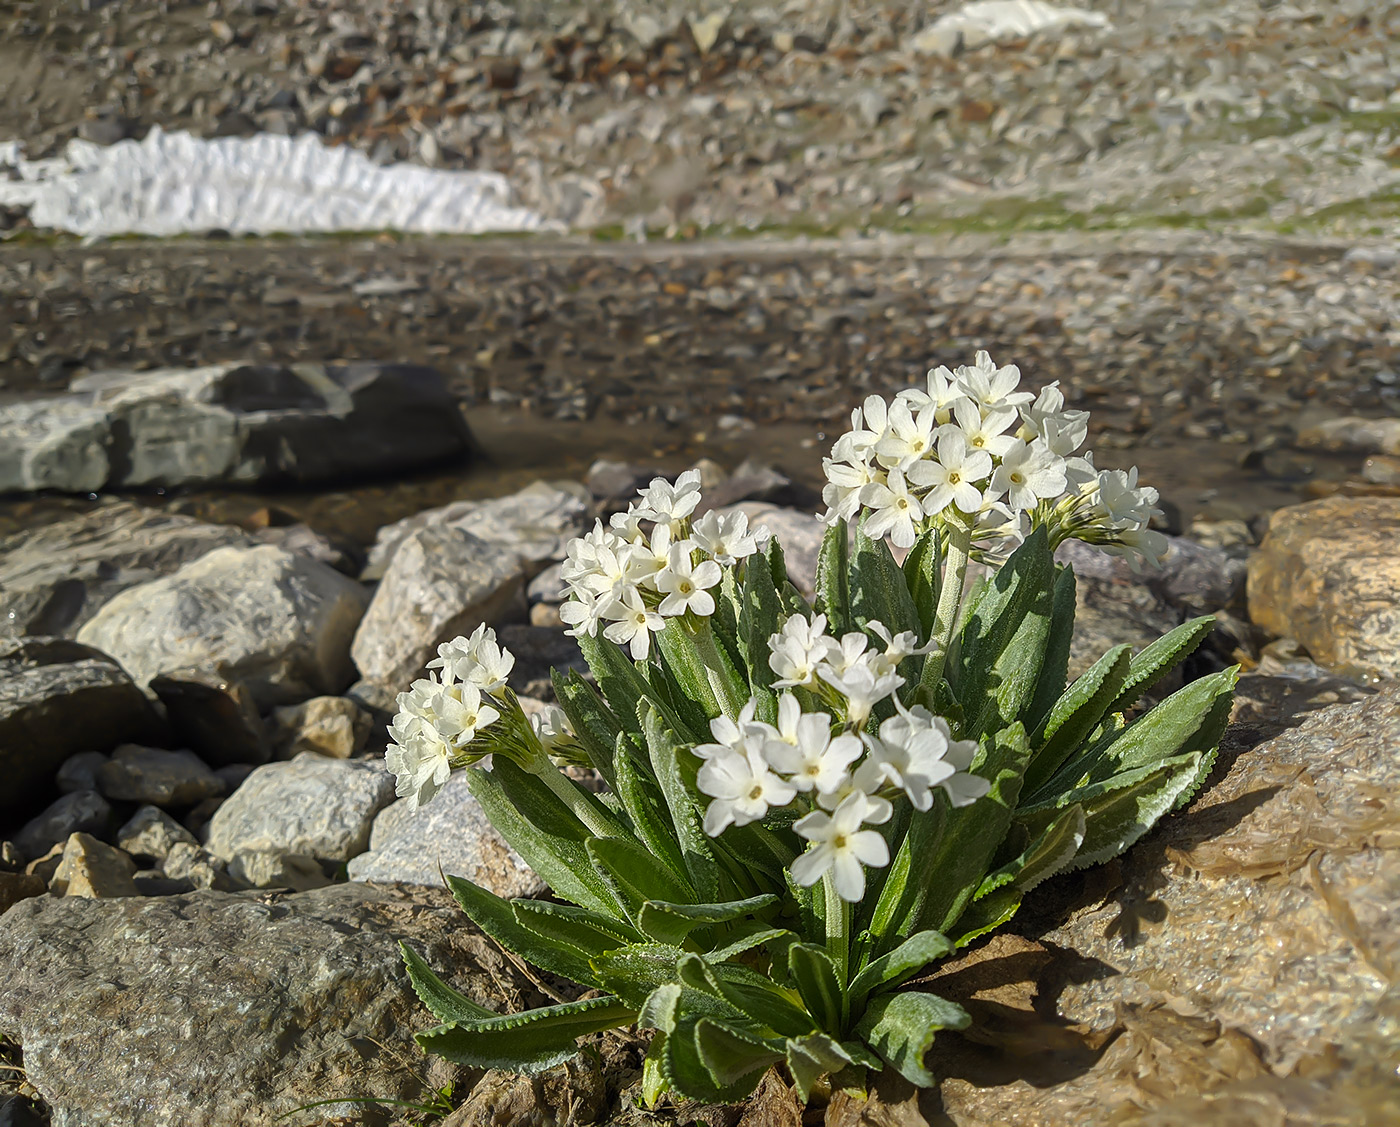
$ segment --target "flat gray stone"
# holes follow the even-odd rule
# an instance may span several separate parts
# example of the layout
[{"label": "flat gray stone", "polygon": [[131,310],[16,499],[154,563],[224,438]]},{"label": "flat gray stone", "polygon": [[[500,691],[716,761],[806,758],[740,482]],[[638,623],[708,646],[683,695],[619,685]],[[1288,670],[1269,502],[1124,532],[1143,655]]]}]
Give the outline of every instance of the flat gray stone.
[{"label": "flat gray stone", "polygon": [[208,827],[207,846],[213,854],[228,861],[241,852],[303,854],[323,860],[346,861],[367,849],[375,815],[394,800],[395,781],[381,760],[335,760],[308,751],[287,762],[276,762],[261,766],[219,807]]},{"label": "flat gray stone", "polygon": [[369,851],[351,860],[347,872],[352,880],[402,883],[440,888],[443,874],[464,877],[504,898],[540,895],[548,887],[491,826],[476,799],[469,792],[465,770],[454,773],[432,801],[415,812],[408,809],[407,800],[398,801],[381,812],[374,821]]},{"label": "flat gray stone", "polygon": [[0,493],[48,489],[77,492],[217,483],[321,482],[371,473],[399,472],[465,454],[473,447],[469,431],[439,372],[420,366],[361,362],[345,364],[224,364],[188,369],[98,373],[73,382],[69,394],[0,406]]},{"label": "flat gray stone", "polygon": [[108,799],[152,804],[163,807],[188,807],[205,799],[222,795],[226,789],[223,780],[217,777],[203,761],[189,751],[171,751],[124,744],[116,749],[109,760],[97,772],[99,788]]},{"label": "flat gray stone", "polygon": [[86,751],[103,751],[125,741],[152,738],[159,730],[159,722],[143,693],[111,657],[85,645],[57,638],[0,639],[0,780],[0,810],[29,807],[49,786],[56,772],[71,755]]},{"label": "flat gray stone", "polygon": [[[465,1086],[467,1073],[419,1051],[411,1035],[435,1023],[411,990],[397,945],[405,940],[461,991],[502,1011],[546,1002],[466,921],[446,894],[418,888],[410,897],[397,890],[350,883],[299,894],[197,892],[167,897],[96,901],[42,897],[16,905],[0,921],[0,1033],[22,1046],[27,1077],[52,1109],[54,1127],[272,1127],[290,1122],[382,1122],[359,1104],[326,1105],[295,1119],[284,1118],[301,1105],[354,1094],[419,1101],[450,1080]],[[502,991],[522,991],[508,1002]]]},{"label": "flat gray stone", "polygon": [[125,591],[108,603],[79,633],[80,639],[113,655],[143,686],[157,675],[195,667],[221,665],[228,675],[242,680],[260,707],[340,691],[354,679],[348,649],[369,597],[362,585],[311,559],[269,546],[217,549],[170,576]]}]

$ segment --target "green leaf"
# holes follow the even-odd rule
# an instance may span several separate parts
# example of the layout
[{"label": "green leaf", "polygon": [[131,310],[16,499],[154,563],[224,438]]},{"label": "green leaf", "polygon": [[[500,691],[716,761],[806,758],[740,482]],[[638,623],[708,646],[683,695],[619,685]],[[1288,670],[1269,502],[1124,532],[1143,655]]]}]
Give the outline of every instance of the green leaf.
[{"label": "green leaf", "polygon": [[703,714],[705,718],[696,732],[690,732],[690,724],[683,730],[671,725],[674,731],[683,732],[687,742],[709,739],[709,719],[721,715],[723,709],[708,678],[706,669],[695,649],[695,643],[678,618],[671,618],[666,621],[665,628],[655,636],[660,650],[676,682],[681,696],[698,704],[696,712]]},{"label": "green leaf", "polygon": [[586,840],[586,850],[594,868],[612,890],[633,921],[639,920],[643,902],[649,900],[684,902],[694,899],[694,890],[635,840],[593,837]]},{"label": "green leaf", "polygon": [[1012,722],[1030,699],[1040,670],[1053,608],[1054,563],[1044,527],[1037,527],[996,573],[973,606],[961,635],[961,647],[957,662],[957,694],[964,710],[963,734],[974,739]]},{"label": "green leaf", "polygon": [[1078,678],[1058,700],[1048,716],[1042,733],[1026,775],[1025,793],[1036,796],[1063,766],[1076,758],[1084,741],[1098,727],[1113,701],[1120,693],[1130,667],[1130,647],[1125,644],[1112,648]]},{"label": "green leaf", "polygon": [[827,632],[838,638],[855,628],[851,609],[850,568],[848,531],[845,520],[837,520],[829,526],[823,538],[818,556],[815,585],[815,610],[827,618]]},{"label": "green leaf", "polygon": [[1062,811],[1018,857],[987,876],[973,899],[980,900],[996,889],[1012,883],[1023,894],[1070,865],[1084,840],[1086,829],[1086,816],[1082,807],[1076,804]]},{"label": "green leaf", "polygon": [[446,879],[449,889],[469,919],[484,933],[521,958],[548,971],[587,986],[600,987],[604,984],[587,959],[581,958],[576,951],[565,949],[523,926],[517,918],[511,903],[465,879],[448,875]]},{"label": "green leaf", "polygon": [[751,1094],[768,1066],[766,1062],[727,1086],[717,1082],[701,1053],[697,1040],[697,1026],[702,1019],[684,1015],[678,1019],[674,1031],[666,1036],[661,1059],[661,1071],[671,1088],[681,1096],[707,1104],[724,1104],[737,1103]]},{"label": "green leaf", "polygon": [[813,1031],[815,1027],[813,1016],[799,1005],[792,994],[775,984],[772,978],[741,964],[716,962],[694,954],[685,954],[677,962],[677,973],[683,984],[721,999],[759,1032],[771,1032],[781,1036],[801,1036]]},{"label": "green leaf", "polygon": [[[624,735],[621,725],[595,688],[574,669],[564,673],[555,668],[551,673],[551,679],[557,699],[587,757],[611,788],[616,788],[613,763],[619,737]],[[626,738],[640,751],[639,742],[634,734],[627,733]]]},{"label": "green leaf", "polygon": [[726,945],[705,953],[703,957],[708,961],[717,963],[736,958],[749,951],[766,944],[770,946],[771,960],[774,965],[786,966],[786,958],[785,951],[788,944],[797,940],[796,934],[790,930],[779,928],[762,928],[755,931],[744,933]]},{"label": "green leaf", "polygon": [[[710,733],[710,720],[721,711],[701,667],[699,687],[694,682],[694,649],[676,619],[672,619],[658,636],[659,640],[672,628],[682,635],[678,641],[673,633],[666,645],[658,645],[654,652],[655,661],[648,666],[648,681],[657,697],[665,701],[671,712],[685,726],[680,734],[688,743],[708,740]],[[677,647],[681,647],[681,657],[692,664],[682,673],[677,672],[677,663],[672,656]]]},{"label": "green leaf", "polygon": [[678,1008],[683,989],[679,983],[671,982],[657,987],[647,998],[637,1014],[636,1023],[638,1027],[655,1029],[664,1034],[674,1031]]},{"label": "green leaf", "polygon": [[542,781],[499,756],[490,771],[473,769],[467,773],[468,786],[494,828],[559,896],[598,912],[618,916],[621,907],[608,886],[594,872],[584,842],[593,834]]},{"label": "green leaf", "polygon": [[740,642],[748,669],[750,695],[756,702],[755,719],[772,725],[777,719],[777,695],[771,686],[776,677],[769,663],[769,638],[779,630],[783,610],[774,576],[782,564],[780,547],[776,538],[770,541],[770,557],[751,557],[745,566],[740,623]]},{"label": "green leaf", "polygon": [[864,533],[863,523],[857,525],[854,556],[851,563],[850,596],[851,613],[858,628],[865,631],[870,621],[879,621],[893,633],[907,631],[918,632],[921,627],[920,617],[912,598],[903,573],[895,562],[889,546],[884,540],[873,540]]},{"label": "green leaf", "polygon": [[607,952],[590,960],[593,977],[599,985],[639,1008],[658,987],[675,982],[677,961],[687,953],[674,946],[644,943],[631,945]]},{"label": "green leaf", "polygon": [[413,988],[420,1000],[439,1021],[447,1022],[497,1016],[494,1012],[476,1003],[442,981],[432,970],[425,960],[404,942],[400,940],[399,947]]},{"label": "green leaf", "polygon": [[613,788],[639,840],[673,871],[688,872],[665,798],[647,763],[646,773],[630,753],[627,737],[620,734]]},{"label": "green leaf", "polygon": [[1110,711],[1124,711],[1136,702],[1142,695],[1193,653],[1216,626],[1215,616],[1203,616],[1188,621],[1152,643],[1134,656],[1127,677],[1119,696],[1110,706]]},{"label": "green leaf", "polygon": [[936,610],[941,584],[941,548],[938,530],[931,528],[922,533],[905,559],[902,569],[906,587],[912,599],[918,619],[918,636],[921,640],[930,638],[935,624]]},{"label": "green leaf", "polygon": [[727,1024],[708,1018],[700,1018],[695,1027],[696,1046],[701,1059],[717,1086],[726,1087],[754,1074],[761,1075],[768,1067],[783,1060],[785,1054],[766,1040],[740,1031]]},{"label": "green leaf", "polygon": [[609,917],[570,905],[538,900],[518,899],[511,902],[517,922],[544,939],[569,946],[585,959],[641,940],[642,936],[635,930]]},{"label": "green leaf", "polygon": [[1063,566],[1057,568],[1053,597],[1052,623],[1039,673],[1032,696],[1021,717],[1032,735],[1031,741],[1033,748],[1041,742],[1043,729],[1054,705],[1064,692],[1068,681],[1068,665],[1072,647],[1076,609],[1076,577],[1072,567]]},{"label": "green leaf", "polygon": [[926,1088],[936,1086],[937,1078],[924,1067],[923,1060],[939,1029],[965,1029],[970,1023],[970,1016],[956,1004],[931,994],[909,992],[882,995],[872,1000],[855,1031],[886,1061],[917,1087]]},{"label": "green leaf", "polygon": [[913,935],[892,951],[872,961],[853,980],[849,989],[852,1009],[858,1009],[871,993],[900,985],[927,965],[952,953],[955,946],[945,935],[933,930],[926,930]]},{"label": "green leaf", "polygon": [[969,905],[957,922],[957,933],[956,946],[960,948],[1008,922],[1017,913],[1023,898],[1023,891],[1014,885],[1009,885],[993,892]]},{"label": "green leaf", "polygon": [[577,1037],[633,1023],[636,1011],[614,997],[602,996],[538,1009],[515,1015],[496,1015],[471,1021],[454,1021],[416,1035],[419,1046],[450,1061],[482,1069],[498,1068],[531,1074],[564,1062],[577,1052]]},{"label": "green leaf", "polygon": [[798,943],[791,946],[788,953],[789,974],[810,1014],[820,1028],[830,1033],[840,1035],[843,1024],[843,991],[832,959],[824,948],[808,943]]},{"label": "green leaf", "polygon": [[[813,1087],[823,1075],[836,1073],[856,1062],[843,1046],[827,1034],[818,1032],[799,1038],[788,1039],[786,1043],[786,1060],[800,1098],[805,1104],[808,1100]],[[877,1066],[883,1065],[876,1059]]]},{"label": "green leaf", "polygon": [[651,900],[643,903],[639,919],[639,926],[643,932],[660,942],[679,945],[692,930],[749,916],[777,903],[778,898],[770,893],[741,900],[706,904],[679,903]]},{"label": "green leaf", "polygon": [[1079,799],[1079,790],[1072,795],[1084,807],[1086,822],[1085,836],[1070,867],[1077,869],[1100,863],[1121,853],[1140,838],[1185,795],[1196,785],[1203,756],[1196,751],[1155,768],[1141,768],[1098,784],[1102,788],[1110,787],[1120,779],[1132,779],[1128,784]]},{"label": "green leaf", "polygon": [[[703,814],[696,800],[699,760],[679,744],[656,710],[650,709],[641,714],[641,721],[655,776],[667,806],[685,870],[695,891],[695,899],[704,902],[719,902],[722,883],[720,865],[711,841],[702,828]],[[660,899],[684,900],[690,897],[656,897]]]}]

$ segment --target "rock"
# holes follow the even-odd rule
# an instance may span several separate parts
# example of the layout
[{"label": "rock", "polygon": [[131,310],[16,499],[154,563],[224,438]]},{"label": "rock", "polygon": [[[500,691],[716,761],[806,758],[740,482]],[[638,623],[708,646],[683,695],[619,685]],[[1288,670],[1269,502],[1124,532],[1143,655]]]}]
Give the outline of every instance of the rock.
[{"label": "rock", "polygon": [[181,841],[173,844],[162,863],[161,868],[168,878],[186,883],[192,888],[220,891],[232,891],[239,887],[238,883],[231,879],[224,862],[214,857],[196,844]]},{"label": "rock", "polygon": [[163,673],[219,663],[245,684],[260,707],[341,690],[354,678],[347,650],[369,598],[362,586],[314,560],[269,546],[218,549],[168,577],[133,588],[115,597],[78,633],[81,640],[112,653],[141,685]]},{"label": "rock", "polygon": [[608,1093],[603,1064],[596,1054],[585,1053],[536,1077],[530,1077],[495,1069],[489,1071],[475,1084],[462,1104],[440,1122],[439,1127],[495,1127],[508,1124],[541,1124],[554,1123],[591,1124],[607,1122]]},{"label": "rock", "polygon": [[741,511],[748,515],[750,530],[766,527],[780,542],[783,548],[789,577],[804,596],[810,599],[815,590],[816,561],[826,526],[814,516],[807,513],[759,502],[745,501],[720,512]]},{"label": "rock", "polygon": [[1400,690],[1391,688],[1362,702],[1326,708],[1292,731],[1253,748],[1227,743],[1215,781],[1185,812],[1169,817],[1114,865],[1054,879],[1031,894],[1011,930],[938,969],[927,988],[965,1002],[975,1018],[968,1035],[939,1034],[942,1111],[955,1123],[1116,1125],[1129,1121],[1174,1126],[1333,1121],[1327,1109],[1346,1109],[1346,1122],[1390,1122],[1400,1102],[1393,1071],[1400,1052],[1393,969],[1400,954],[1394,907],[1400,900],[1400,842],[1391,796],[1400,784]]},{"label": "rock", "polygon": [[101,899],[140,895],[132,879],[136,869],[135,862],[124,852],[83,833],[73,833],[65,844],[61,860],[50,883],[50,889],[57,896]]},{"label": "rock", "polygon": [[498,622],[510,617],[525,617],[523,588],[526,571],[520,556],[511,548],[481,540],[470,533],[448,525],[420,529],[399,546],[357,631],[351,653],[363,678],[405,689],[435,655],[438,645],[460,635],[468,635],[482,622]]},{"label": "rock", "polygon": [[115,750],[110,760],[98,770],[98,787],[108,799],[152,804],[163,807],[188,807],[204,799],[223,795],[225,785],[202,760],[189,751],[171,751],[124,744]]},{"label": "rock", "polygon": [[507,624],[497,631],[500,644],[511,651],[517,660],[510,674],[510,686],[518,693],[548,701],[554,699],[550,672],[557,668],[562,672],[571,669],[591,676],[577,642],[560,628]]},{"label": "rock", "polygon": [[662,470],[617,461],[598,460],[591,465],[586,476],[585,483],[591,495],[604,511],[625,509],[630,502],[635,499],[638,491],[644,489],[655,476],[667,476]]},{"label": "rock", "polygon": [[567,542],[584,531],[592,508],[586,488],[574,482],[537,482],[513,494],[485,501],[461,501],[413,515],[379,530],[361,578],[368,580],[384,577],[398,549],[416,533],[431,528],[451,528],[464,531],[485,542],[508,548],[522,559],[534,562],[563,558]]},{"label": "rock", "polygon": [[1400,484],[1400,457],[1377,455],[1367,458],[1362,467],[1361,474],[1363,480],[1371,484],[1394,486]]},{"label": "rock", "polygon": [[82,790],[97,790],[97,770],[108,760],[108,756],[99,752],[81,752],[67,759],[55,775],[55,783],[61,792],[66,794]]},{"label": "rock", "polygon": [[955,27],[945,25],[940,21],[916,34],[910,41],[910,47],[916,54],[937,56],[947,58],[955,54],[962,42],[962,32]]},{"label": "rock", "polygon": [[47,891],[46,883],[40,876],[24,873],[0,872],[0,916],[20,900],[41,895]]},{"label": "rock", "polygon": [[1366,454],[1400,455],[1400,418],[1372,419],[1348,416],[1328,420],[1306,427],[1298,432],[1296,443],[1298,447]]},{"label": "rock", "polygon": [[562,576],[562,564],[556,563],[546,568],[532,579],[526,589],[527,599],[532,605],[542,603],[556,606],[563,603],[568,596],[568,587]]},{"label": "rock", "polygon": [[78,832],[106,835],[112,822],[112,809],[102,795],[93,790],[81,790],[65,794],[27,823],[15,835],[15,844],[25,856],[37,858]]},{"label": "rock", "polygon": [[89,646],[54,638],[0,639],[0,775],[6,782],[0,793],[0,810],[22,808],[41,795],[65,760],[80,752],[102,750],[128,740],[154,737],[160,725],[146,698],[114,660]]},{"label": "rock", "polygon": [[358,576],[365,562],[365,555],[354,545],[333,540],[317,532],[304,523],[297,523],[289,525],[261,528],[252,535],[256,542],[276,546],[284,550],[306,555],[352,578]]},{"label": "rock", "polygon": [[309,855],[321,860],[346,861],[367,849],[374,816],[394,799],[395,780],[380,760],[334,760],[307,751],[288,762],[275,762],[259,767],[219,809],[209,824],[208,847],[213,854],[227,860],[242,852],[253,851]]},{"label": "rock", "polygon": [[299,705],[275,709],[272,715],[273,738],[279,757],[289,759],[305,750],[344,760],[364,748],[373,722],[370,715],[347,697],[315,697]]},{"label": "rock", "polygon": [[502,897],[535,896],[547,891],[545,884],[491,826],[476,799],[471,796],[465,771],[455,772],[432,801],[414,813],[403,799],[383,810],[374,821],[369,851],[351,860],[347,870],[350,879],[360,881],[393,882],[441,888],[443,874],[464,877]]},{"label": "rock", "polygon": [[1202,615],[1225,609],[1242,609],[1244,605],[1247,570],[1246,565],[1221,548],[1202,545],[1184,537],[1169,536],[1167,554],[1158,569],[1147,565],[1135,574],[1127,561],[1081,541],[1068,541],[1057,550],[1056,558],[1061,562],[1074,564],[1077,577],[1146,586],[1168,605],[1188,615]]},{"label": "rock", "polygon": [[221,670],[204,668],[157,675],[150,680],[150,688],[165,706],[174,737],[210,764],[223,765],[267,762],[272,756],[272,746],[252,693],[244,683]]},{"label": "rock", "polygon": [[220,809],[227,799],[221,798],[210,798],[202,801],[183,814],[180,820],[182,825],[192,834],[201,840],[207,836],[208,826],[216,812]]},{"label": "rock", "polygon": [[[22,1049],[28,1078],[52,1109],[55,1127],[139,1123],[144,1127],[273,1127],[298,1108],[315,1101],[368,1093],[385,1099],[420,1100],[451,1081],[462,1085],[468,1074],[420,1052],[411,1034],[434,1023],[411,990],[397,945],[405,940],[460,991],[502,1010],[548,1003],[486,939],[465,924],[448,895],[420,888],[411,895],[352,883],[293,895],[202,892],[161,898],[86,902],[45,897],[20,904],[0,921],[0,1032]],[[314,1108],[310,1121],[365,1120],[364,1104]]]},{"label": "rock", "polygon": [[246,885],[258,888],[290,889],[298,892],[323,887],[332,883],[320,863],[315,858],[303,855],[252,851],[237,853],[228,864],[229,875]]},{"label": "rock", "polygon": [[121,849],[135,858],[161,864],[178,843],[197,847],[198,841],[187,829],[154,805],[144,805],[117,831],[116,843]]},{"label": "rock", "polygon": [[221,364],[201,368],[101,373],[71,382],[69,395],[0,405],[0,493],[49,489],[81,493],[120,488],[142,488],[215,483],[315,483],[374,473],[399,472],[467,454],[471,436],[439,373],[424,367],[363,362],[347,364]]},{"label": "rock", "polygon": [[225,783],[226,794],[231,793],[239,787],[256,769],[257,765],[248,763],[237,763],[218,768],[214,771],[215,775]]},{"label": "rock", "polygon": [[701,17],[690,16],[685,20],[697,49],[702,55],[707,54],[714,48],[726,24],[728,17],[727,12],[717,11]]},{"label": "rock", "polygon": [[1400,521],[1400,499],[1335,497],[1277,510],[1271,518],[1267,535],[1249,565],[1248,594],[1250,618],[1272,633],[1296,638],[1320,664],[1336,668],[1390,676],[1400,675]]},{"label": "rock", "polygon": [[111,502],[81,516],[0,538],[0,634],[50,634],[70,637],[112,597],[123,590],[169,574],[218,547],[251,545],[251,539],[238,529],[210,524],[185,516],[123,502]]},{"label": "rock", "polygon": [[871,87],[860,91],[854,96],[853,107],[866,126],[873,129],[886,116],[894,112],[887,94],[878,88]]}]

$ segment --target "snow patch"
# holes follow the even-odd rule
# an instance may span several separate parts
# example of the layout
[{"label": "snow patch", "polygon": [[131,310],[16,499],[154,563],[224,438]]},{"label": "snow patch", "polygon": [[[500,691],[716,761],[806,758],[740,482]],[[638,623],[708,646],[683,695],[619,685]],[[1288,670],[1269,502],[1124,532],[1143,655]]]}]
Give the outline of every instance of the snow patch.
[{"label": "snow patch", "polygon": [[1079,27],[1104,28],[1109,26],[1109,19],[1101,13],[1075,8],[1060,7],[1038,0],[979,0],[940,18],[913,38],[911,45],[918,53],[950,55],[961,45],[964,49],[974,49],[990,42],[1025,38],[1039,33]]}]

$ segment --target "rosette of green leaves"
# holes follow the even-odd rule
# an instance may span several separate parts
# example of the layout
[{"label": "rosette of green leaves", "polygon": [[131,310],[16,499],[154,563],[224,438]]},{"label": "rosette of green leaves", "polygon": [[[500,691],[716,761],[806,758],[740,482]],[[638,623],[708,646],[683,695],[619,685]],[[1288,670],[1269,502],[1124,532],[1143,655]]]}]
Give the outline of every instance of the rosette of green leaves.
[{"label": "rosette of green leaves", "polygon": [[[408,947],[403,953],[418,995],[441,1023],[417,1037],[427,1050],[475,1067],[538,1071],[571,1057],[581,1036],[632,1024],[654,1031],[642,1079],[648,1100],[668,1091],[710,1103],[744,1098],[771,1065],[785,1066],[803,1099],[823,1075],[858,1086],[866,1069],[894,1068],[918,1086],[935,1082],[924,1060],[937,1030],[966,1027],[969,1015],[945,998],[901,988],[924,967],[1012,918],[1026,892],[1053,874],[1114,857],[1195,792],[1210,769],[1230,708],[1236,670],[1204,677],[1137,715],[1132,706],[1198,646],[1214,620],[1194,619],[1136,654],[1117,646],[1070,685],[1066,674],[1074,625],[1075,575],[1055,562],[1040,530],[970,594],[950,652],[906,659],[902,699],[948,717],[957,735],[980,745],[972,770],[993,783],[987,797],[955,810],[940,796],[924,815],[901,803],[885,827],[892,859],[853,910],[849,959],[832,958],[823,896],[793,885],[788,869],[804,844],[791,830],[791,809],[712,839],[704,834],[694,744],[708,740],[710,719],[753,697],[759,720],[777,717],[767,641],[787,615],[825,613],[836,636],[872,623],[931,636],[943,570],[938,534],[926,533],[900,567],[885,544],[836,524],[821,548],[815,608],[789,582],[778,542],[724,575],[709,636],[698,638],[678,618],[668,621],[652,661],[634,663],[606,640],[580,638],[594,681],[555,672],[555,691],[585,755],[608,785],[601,796],[579,789],[589,825],[538,777],[507,761],[469,776],[472,791],[498,831],[550,886],[558,901],[501,898],[461,878],[446,878],[457,901],[482,931],[534,966],[591,991],[579,1000],[512,1015],[495,1014],[450,988]],[[889,703],[871,718],[872,729],[893,711]]]}]

